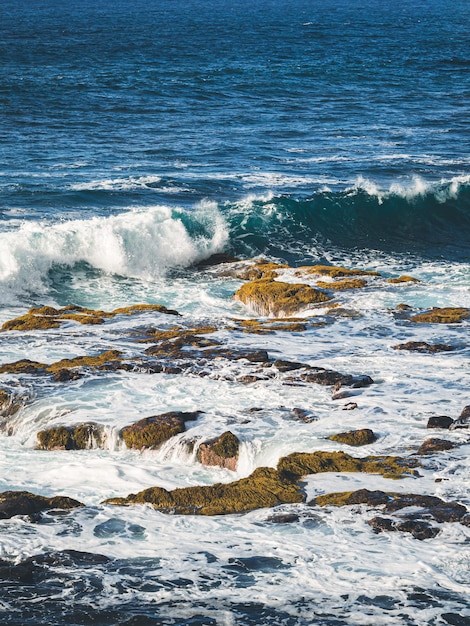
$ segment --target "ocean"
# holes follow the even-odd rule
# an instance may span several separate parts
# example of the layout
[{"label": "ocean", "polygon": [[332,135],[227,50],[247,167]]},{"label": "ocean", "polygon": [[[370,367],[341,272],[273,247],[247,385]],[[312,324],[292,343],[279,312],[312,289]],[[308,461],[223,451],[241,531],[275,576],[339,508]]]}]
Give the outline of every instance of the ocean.
[{"label": "ocean", "polygon": [[[384,506],[368,502],[320,506],[318,497],[336,492],[383,491],[390,500],[414,493],[469,507],[469,419],[458,418],[469,403],[470,213],[470,14],[467,0],[289,0],[97,0],[2,0],[0,8],[0,359],[0,492],[28,492],[48,498],[67,496],[84,505],[66,511],[49,506],[35,514],[5,515],[0,495],[0,623],[13,625],[232,626],[433,626],[470,624],[470,518],[445,519],[412,504],[381,523]],[[358,458],[396,456],[419,465],[396,480],[376,472],[331,469],[303,474],[289,484],[302,491],[300,500],[205,515],[142,503],[123,506],[104,502],[155,487],[167,490],[234,483],[294,453],[341,453]],[[258,260],[283,265],[265,280],[319,288],[329,302],[275,312],[233,295],[262,274]],[[162,445],[127,447],[121,430],[137,421],[170,412],[198,413]],[[236,469],[202,464],[198,446],[229,431],[240,440]],[[39,432],[93,423],[87,449],[40,449]],[[307,267],[339,267],[364,273],[352,289]],[[368,428],[376,439],[362,448],[329,439],[337,433]],[[9,324],[33,308],[47,313],[49,328]],[[68,361],[56,377],[50,364],[112,352],[112,364]],[[460,310],[458,319],[416,323],[415,315]],[[312,373],[326,370],[346,375],[339,383],[318,384]],[[416,453],[429,437],[448,441],[440,452]],[[429,418],[447,415],[454,426],[430,431]],[[10,366],[25,358],[37,365]]]}]

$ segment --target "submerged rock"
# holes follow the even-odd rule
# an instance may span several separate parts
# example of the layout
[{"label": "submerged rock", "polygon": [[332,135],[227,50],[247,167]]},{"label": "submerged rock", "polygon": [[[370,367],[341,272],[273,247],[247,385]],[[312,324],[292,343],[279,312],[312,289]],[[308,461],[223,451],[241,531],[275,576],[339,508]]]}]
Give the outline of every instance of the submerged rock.
[{"label": "submerged rock", "polygon": [[255,470],[250,476],[228,484],[219,483],[209,486],[199,486],[177,489],[170,491],[157,487],[150,488],[136,494],[131,494],[126,498],[115,498],[105,501],[105,504],[124,505],[149,503],[157,509],[167,513],[209,515],[216,515],[238,513],[260,508],[272,507],[283,503],[295,503],[303,501],[304,497],[300,486],[284,478],[275,469],[262,467]]},{"label": "submerged rock", "polygon": [[199,410],[192,412],[169,412],[155,416],[145,418],[125,427],[120,431],[120,435],[128,448],[139,449],[154,449],[160,446],[164,442],[174,436],[186,430],[185,425],[187,421],[193,421],[197,419],[201,413]]},{"label": "submerged rock", "polygon": [[467,405],[462,411],[458,418],[454,422],[450,427],[451,430],[463,428],[470,428],[470,405]]},{"label": "submerged rock", "polygon": [[426,353],[434,353],[446,351],[452,351],[456,349],[456,347],[451,345],[438,343],[434,344],[430,344],[426,342],[410,341],[409,342],[393,346],[393,350],[403,350]]},{"label": "submerged rock", "polygon": [[49,498],[31,493],[26,491],[7,491],[0,494],[0,519],[7,519],[17,515],[22,515],[35,516],[40,512],[52,509],[62,509],[67,510],[83,506],[83,504],[71,498],[64,496],[57,496]]},{"label": "submerged rock", "polygon": [[371,429],[365,428],[366,429],[352,430],[341,433],[335,434],[329,437],[330,440],[349,445],[354,446],[359,446],[371,444],[377,440],[377,436],[373,432]]},{"label": "submerged rock", "polygon": [[431,526],[428,522],[421,520],[409,520],[401,521],[377,516],[368,521],[375,533],[396,531],[406,532],[411,533],[414,538],[420,540],[428,539],[436,537],[440,532],[439,528]]},{"label": "submerged rock", "polygon": [[270,279],[260,279],[248,283],[244,285],[236,292],[234,297],[248,306],[258,315],[264,316],[285,317],[289,317],[309,307],[309,305],[327,302],[330,298],[328,295],[321,291],[304,284],[294,284],[277,281]]},{"label": "submerged rock", "polygon": [[218,437],[200,444],[197,453],[197,458],[201,464],[209,466],[219,466],[230,470],[235,471],[237,466],[239,454],[240,441],[232,432],[228,431]]},{"label": "submerged rock", "polygon": [[9,391],[0,388],[0,416],[4,417],[8,417],[14,414],[23,406],[23,402],[20,398]]}]

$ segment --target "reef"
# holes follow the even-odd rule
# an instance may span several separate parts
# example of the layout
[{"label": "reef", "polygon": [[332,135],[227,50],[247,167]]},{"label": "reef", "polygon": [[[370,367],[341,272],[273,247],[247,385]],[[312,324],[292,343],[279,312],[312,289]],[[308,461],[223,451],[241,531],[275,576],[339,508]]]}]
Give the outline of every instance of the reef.
[{"label": "reef", "polygon": [[200,414],[199,410],[192,412],[169,412],[158,415],[145,418],[123,428],[120,432],[120,436],[124,441],[127,447],[140,450],[145,449],[153,449],[157,448],[164,442],[176,435],[186,430],[186,422],[196,420]]},{"label": "reef", "polygon": [[305,309],[314,304],[324,303],[330,300],[330,296],[321,291],[301,283],[294,284],[266,279],[260,279],[245,284],[237,290],[234,297],[245,304],[259,316],[289,317]]},{"label": "reef", "polygon": [[371,429],[365,428],[363,429],[355,430],[351,430],[346,432],[335,434],[329,437],[330,440],[337,442],[342,443],[353,446],[361,446],[370,444],[376,441],[377,437]]},{"label": "reef", "polygon": [[83,504],[71,498],[64,496],[57,496],[48,498],[25,491],[7,491],[0,494],[0,519],[7,519],[17,515],[23,515],[33,517],[44,511],[54,509],[60,509],[67,510],[83,506]]}]

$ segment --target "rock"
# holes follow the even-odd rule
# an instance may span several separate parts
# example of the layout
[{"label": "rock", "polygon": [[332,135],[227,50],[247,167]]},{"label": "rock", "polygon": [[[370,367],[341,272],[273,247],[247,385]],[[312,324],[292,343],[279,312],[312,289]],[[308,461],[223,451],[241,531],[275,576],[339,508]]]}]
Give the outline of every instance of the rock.
[{"label": "rock", "polygon": [[245,304],[259,316],[289,317],[309,307],[309,305],[327,302],[331,298],[323,292],[304,284],[294,284],[277,281],[270,279],[260,279],[247,283],[238,289],[234,297]]},{"label": "rock", "polygon": [[395,531],[408,532],[412,534],[414,538],[421,540],[433,538],[440,532],[438,528],[432,526],[426,522],[421,520],[408,520],[400,522],[389,518],[375,517],[368,522],[375,532],[377,533],[385,531]]},{"label": "rock", "polygon": [[57,496],[49,498],[31,493],[26,491],[7,491],[0,494],[0,519],[7,519],[17,515],[25,515],[35,517],[39,513],[46,510],[55,509],[62,509],[67,510],[83,506],[83,504],[71,498],[64,496]]},{"label": "rock", "polygon": [[435,344],[430,344],[426,342],[410,341],[409,342],[393,346],[393,350],[405,350],[424,353],[433,353],[447,351],[452,351],[456,349],[455,346],[444,344],[439,343]]},{"label": "rock", "polygon": [[208,267],[228,263],[233,263],[238,262],[241,260],[227,253],[216,253],[203,260],[198,262],[195,267],[200,268]]},{"label": "rock", "polygon": [[347,402],[342,408],[342,410],[355,410],[357,407],[358,409],[358,404],[355,402]]},{"label": "rock", "polygon": [[376,436],[371,429],[365,428],[366,429],[352,430],[341,433],[335,434],[329,437],[330,440],[349,445],[354,446],[359,446],[371,444],[377,440]]},{"label": "rock", "polygon": [[61,368],[54,373],[53,376],[54,381],[59,382],[67,382],[80,379],[84,375],[78,371],[74,369],[65,368]]},{"label": "rock", "polygon": [[453,419],[447,416],[435,416],[428,419],[427,428],[429,429],[440,428],[445,429],[449,429],[452,424],[455,423]]},{"label": "rock", "polygon": [[23,403],[20,398],[16,397],[13,393],[10,392],[5,389],[0,389],[0,416],[8,417],[16,413],[23,405]]},{"label": "rock", "polygon": [[252,281],[262,279],[273,279],[277,277],[280,270],[289,268],[288,264],[280,264],[263,259],[256,260],[252,260],[237,262],[223,268],[222,272],[217,272],[221,276],[229,276],[243,280]]},{"label": "rock", "polygon": [[391,278],[386,280],[387,283],[395,284],[406,283],[417,283],[421,282],[420,280],[408,275],[403,275],[396,278]]},{"label": "rock", "polygon": [[316,286],[322,289],[330,289],[336,291],[340,291],[354,289],[359,289],[363,288],[368,284],[365,280],[357,278],[349,278],[351,279],[346,279],[327,281],[317,281]]},{"label": "rock", "polygon": [[424,455],[431,454],[435,452],[448,450],[457,447],[457,444],[450,441],[436,438],[429,438],[423,442],[423,443],[419,448],[416,453],[418,455]]},{"label": "rock", "polygon": [[432,309],[426,312],[417,314],[411,317],[410,316],[410,321],[417,323],[430,323],[453,324],[458,323],[470,317],[470,309],[466,308],[450,307],[441,308],[437,307],[433,307]]},{"label": "rock", "polygon": [[296,407],[295,407],[291,409],[291,413],[294,415],[294,419],[298,420],[296,421],[301,421],[305,423],[310,423],[315,422],[317,418],[310,412],[300,408]]},{"label": "rock", "polygon": [[168,491],[159,487],[150,488],[136,494],[131,494],[126,498],[114,498],[106,501],[105,504],[124,505],[148,503],[152,505],[157,509],[167,513],[209,515],[216,515],[238,513],[260,508],[272,507],[281,504],[302,502],[304,498],[301,487],[284,478],[275,469],[264,467],[259,467],[250,476],[228,484],[219,483],[208,486],[187,487]]},{"label": "rock", "polygon": [[297,370],[306,367],[306,364],[286,360],[276,359],[273,364],[280,372],[284,372]]},{"label": "rock", "polygon": [[185,425],[187,421],[193,421],[197,419],[201,413],[199,410],[192,412],[170,412],[142,419],[130,425],[125,427],[120,431],[120,435],[128,448],[139,449],[154,449],[160,446],[163,442],[180,433],[186,430]]},{"label": "rock", "polygon": [[470,428],[470,405],[467,405],[462,411],[459,417],[454,422],[450,427],[451,430],[462,428]]},{"label": "rock", "polygon": [[356,269],[349,269],[339,266],[315,265],[311,266],[303,266],[298,268],[296,274],[298,276],[305,274],[311,275],[312,274],[326,276],[333,278],[355,276],[380,276],[379,272]]},{"label": "rock", "polygon": [[281,475],[288,477],[293,481],[305,475],[327,472],[362,472],[382,475],[388,478],[397,478],[412,474],[412,469],[420,465],[416,459],[387,456],[373,456],[362,458],[353,457],[343,452],[335,452],[317,451],[312,453],[293,453],[279,460],[277,468]]},{"label": "rock", "polygon": [[315,497],[313,503],[322,506],[341,506],[361,504],[365,504],[372,507],[376,507],[389,502],[393,495],[387,493],[379,490],[372,491],[367,489],[362,489],[350,492],[337,492]]},{"label": "rock", "polygon": [[237,379],[239,383],[246,384],[251,384],[263,379],[255,375],[245,375],[243,376],[242,376]]},{"label": "rock", "polygon": [[295,513],[282,513],[268,517],[266,521],[270,523],[280,524],[295,523],[300,520],[300,516]]},{"label": "rock", "polygon": [[42,450],[79,450],[88,449],[96,447],[102,447],[103,443],[103,427],[93,422],[89,422],[70,427],[60,426],[50,428],[39,432],[37,436],[39,444],[38,448]]},{"label": "rock", "polygon": [[232,432],[228,431],[218,437],[200,444],[197,454],[197,458],[201,464],[209,466],[217,466],[234,471],[236,470],[239,454],[239,447],[240,443],[238,438]]}]

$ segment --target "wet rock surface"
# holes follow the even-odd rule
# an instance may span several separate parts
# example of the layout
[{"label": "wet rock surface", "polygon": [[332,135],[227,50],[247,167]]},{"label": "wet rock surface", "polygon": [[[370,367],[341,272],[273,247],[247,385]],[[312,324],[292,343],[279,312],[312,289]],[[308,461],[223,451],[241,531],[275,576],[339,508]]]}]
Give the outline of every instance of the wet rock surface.
[{"label": "wet rock surface", "polygon": [[71,498],[64,496],[56,496],[49,498],[31,493],[26,491],[7,491],[0,493],[0,519],[7,519],[19,515],[23,515],[28,516],[34,519],[41,512],[52,509],[62,509],[67,510],[83,506],[80,502]]},{"label": "wet rock surface", "polygon": [[200,414],[199,410],[194,412],[169,412],[155,416],[144,418],[130,425],[125,427],[119,432],[127,447],[140,450],[145,449],[154,449],[160,446],[164,442],[177,434],[184,432],[188,421],[196,421]]}]

